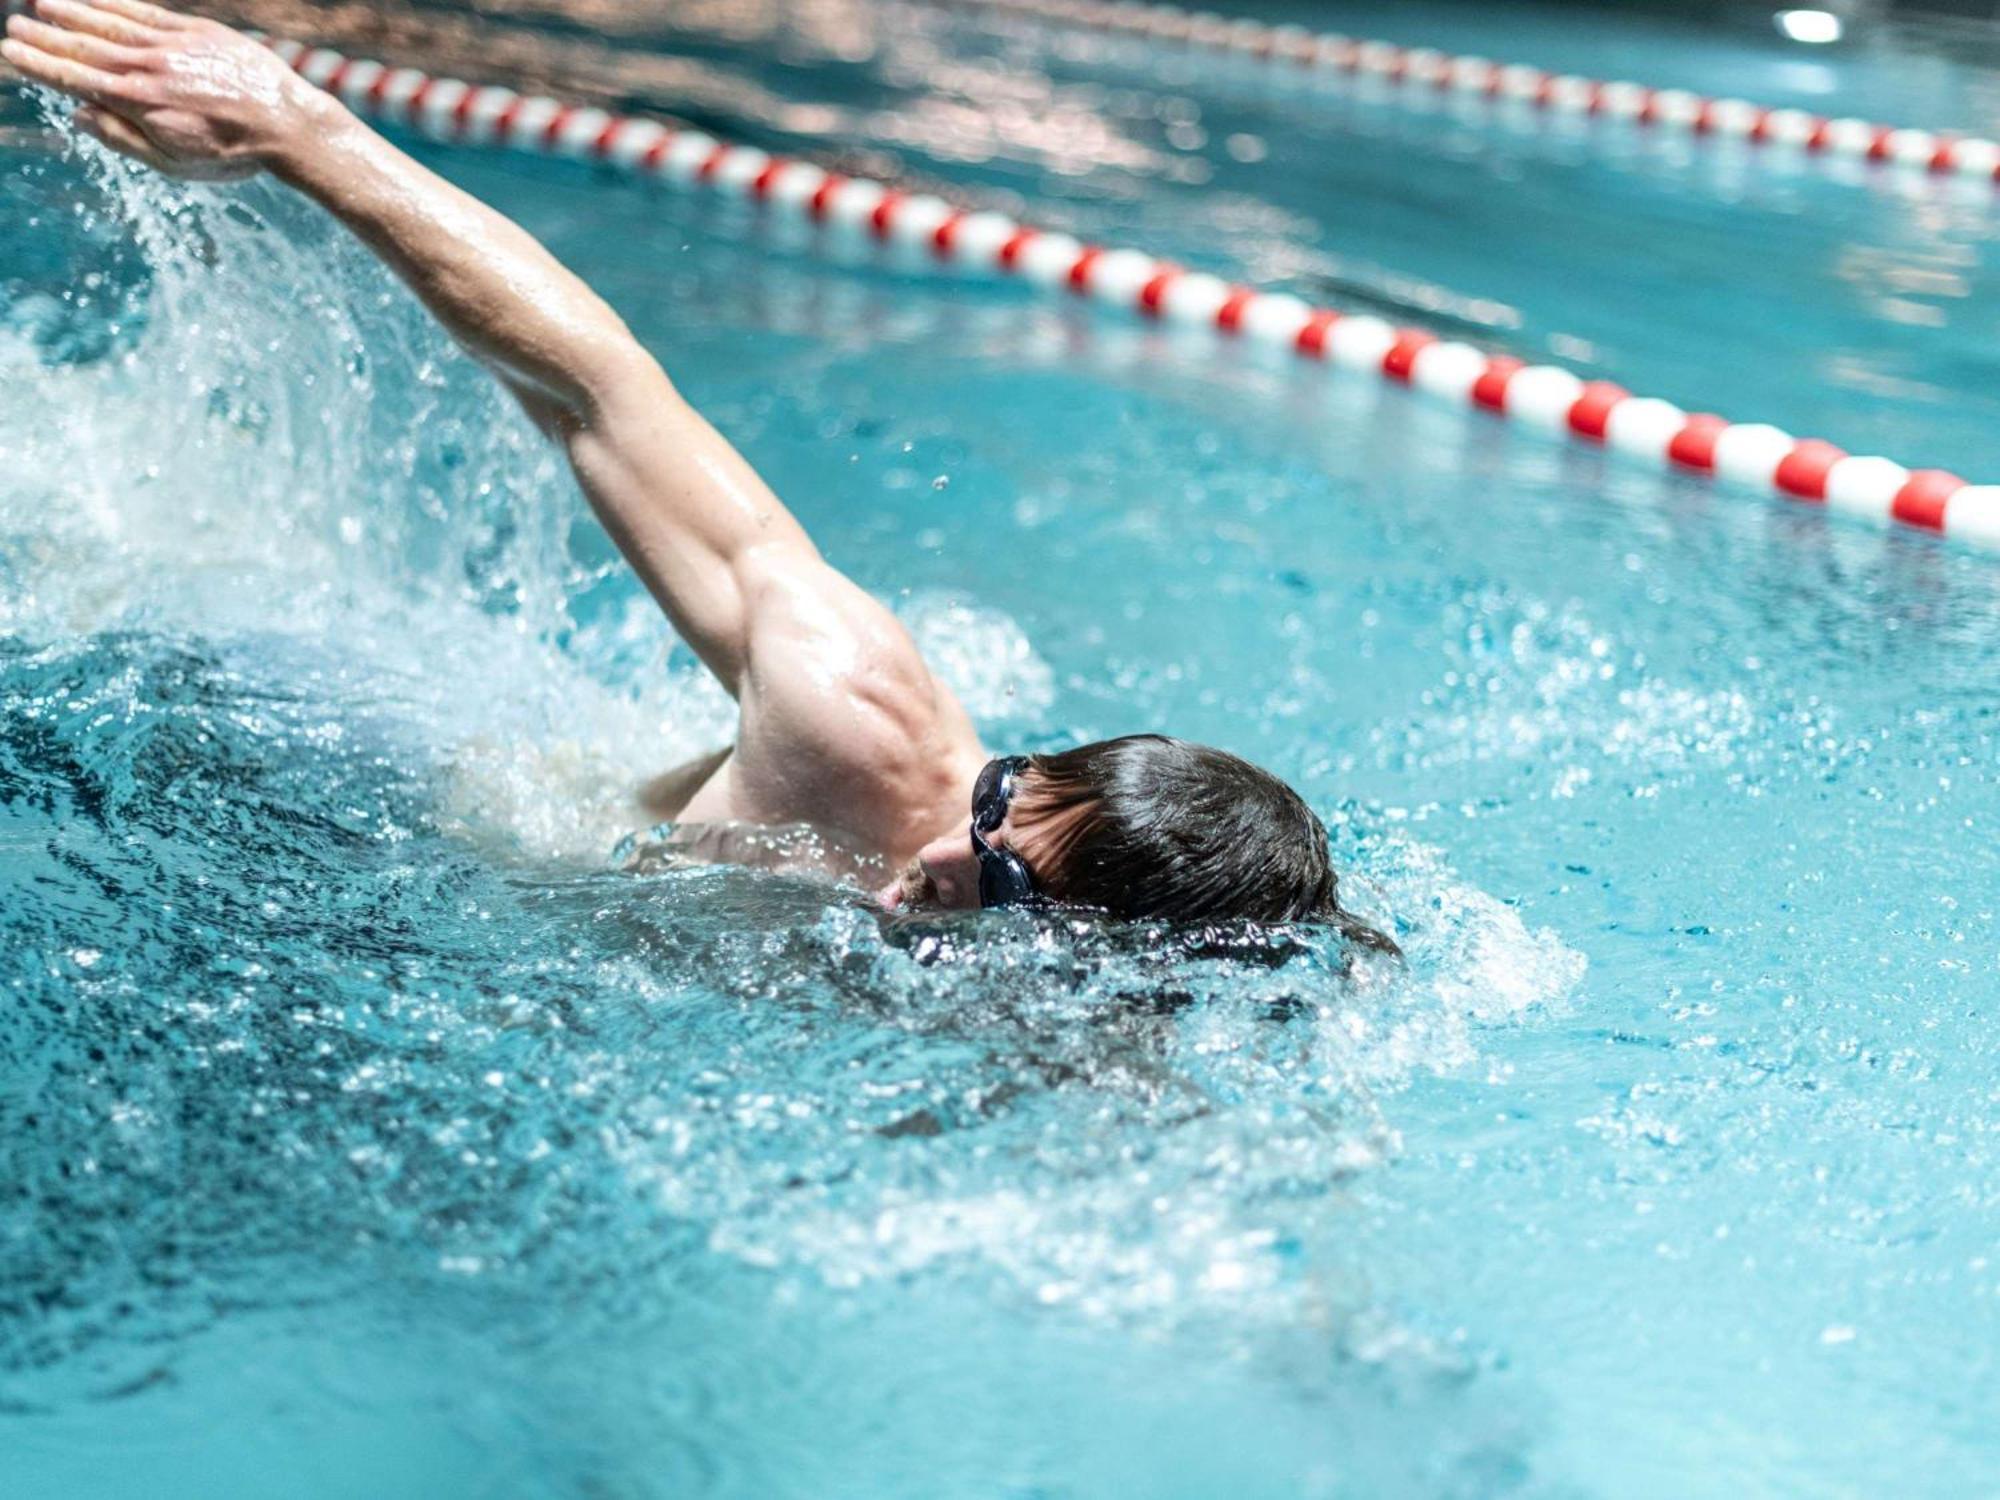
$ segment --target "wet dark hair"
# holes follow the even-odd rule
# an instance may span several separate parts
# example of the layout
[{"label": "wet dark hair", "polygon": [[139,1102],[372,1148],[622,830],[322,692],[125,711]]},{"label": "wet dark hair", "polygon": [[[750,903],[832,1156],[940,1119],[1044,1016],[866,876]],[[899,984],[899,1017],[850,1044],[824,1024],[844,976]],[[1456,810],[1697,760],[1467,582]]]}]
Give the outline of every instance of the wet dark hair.
[{"label": "wet dark hair", "polygon": [[1393,954],[1400,951],[1392,939],[1342,910],[1325,827],[1299,795],[1272,774],[1228,752],[1159,735],[1135,735],[1088,744],[1057,754],[1031,756],[1016,800],[1023,824],[1051,826],[1035,860],[1035,876],[1043,892],[1057,901],[1097,908],[1121,919],[1185,922],[1330,923],[1357,945]]}]

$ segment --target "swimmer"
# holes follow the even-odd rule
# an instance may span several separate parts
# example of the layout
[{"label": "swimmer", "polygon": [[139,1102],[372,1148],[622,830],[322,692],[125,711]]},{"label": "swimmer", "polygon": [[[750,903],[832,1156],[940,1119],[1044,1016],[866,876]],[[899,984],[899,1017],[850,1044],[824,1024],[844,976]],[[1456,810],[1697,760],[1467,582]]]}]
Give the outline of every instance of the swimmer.
[{"label": "swimmer", "polygon": [[383,259],[462,345],[487,364],[567,458],[599,519],[677,631],[739,704],[735,745],[657,779],[641,792],[650,814],[688,824],[806,825],[900,873],[877,894],[884,907],[995,907],[1041,901],[1137,920],[1334,924],[1365,945],[1393,951],[1394,943],[1342,911],[1324,825],[1283,781],[1227,752],[1156,735],[1134,735],[1045,755],[994,757],[891,612],[831,566],[748,462],[689,404],[613,310],[515,224],[414,161],[255,41],[225,26],[136,0],[37,0],[31,16],[11,16],[0,55],[25,77],[78,98],[78,125],[105,145],[171,176],[220,182],[267,172],[324,207]]}]

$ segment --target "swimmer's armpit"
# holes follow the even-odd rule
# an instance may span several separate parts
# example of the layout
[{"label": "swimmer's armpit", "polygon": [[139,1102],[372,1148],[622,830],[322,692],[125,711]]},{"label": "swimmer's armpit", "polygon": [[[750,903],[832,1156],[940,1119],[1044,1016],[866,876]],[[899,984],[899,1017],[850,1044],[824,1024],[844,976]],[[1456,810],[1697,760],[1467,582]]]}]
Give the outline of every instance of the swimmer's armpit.
[{"label": "swimmer's armpit", "polygon": [[665,822],[678,819],[696,794],[735,752],[731,745],[676,767],[653,778],[640,787],[638,799],[643,810],[654,819]]}]

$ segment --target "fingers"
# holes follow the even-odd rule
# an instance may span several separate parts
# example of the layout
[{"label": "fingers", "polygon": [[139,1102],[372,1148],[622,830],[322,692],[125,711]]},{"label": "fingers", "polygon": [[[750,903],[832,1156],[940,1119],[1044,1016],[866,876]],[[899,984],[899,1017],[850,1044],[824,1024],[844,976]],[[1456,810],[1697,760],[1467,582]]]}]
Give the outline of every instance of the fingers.
[{"label": "fingers", "polygon": [[[193,24],[190,18],[143,0],[85,0],[91,8],[106,11],[157,30],[186,30]],[[48,0],[37,0],[38,8],[45,6]]]},{"label": "fingers", "polygon": [[143,46],[156,43],[162,35],[162,29],[124,16],[83,0],[37,0],[34,10],[38,19],[58,25],[71,32],[92,35],[111,42],[134,46]]},{"label": "fingers", "polygon": [[130,101],[130,85],[117,75],[65,57],[50,54],[11,36],[0,42],[0,57],[32,81],[52,87],[91,103],[110,104]]},{"label": "fingers", "polygon": [[135,49],[91,34],[59,28],[17,15],[8,19],[6,29],[8,35],[50,56],[66,58],[109,73],[120,73],[138,67],[144,59]]},{"label": "fingers", "polygon": [[134,158],[157,170],[168,170],[169,162],[141,131],[113,112],[96,107],[87,107],[76,112],[75,120],[79,128],[113,150]]}]

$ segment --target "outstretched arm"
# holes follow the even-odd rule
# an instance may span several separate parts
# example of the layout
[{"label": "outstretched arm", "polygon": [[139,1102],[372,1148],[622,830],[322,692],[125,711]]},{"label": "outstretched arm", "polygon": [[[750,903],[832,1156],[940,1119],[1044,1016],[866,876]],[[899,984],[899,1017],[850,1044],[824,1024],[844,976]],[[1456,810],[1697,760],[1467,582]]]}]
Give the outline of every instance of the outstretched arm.
[{"label": "outstretched arm", "polygon": [[[217,179],[269,171],[321,203],[382,256],[462,344],[488,363],[565,449],[600,519],[681,634],[718,678],[758,719],[807,750],[868,727],[832,722],[869,709],[925,717],[939,691],[893,617],[823,562],[800,525],[731,446],[686,402],[617,315],[522,229],[408,157],[254,41],[229,28],[135,0],[37,0],[35,19],[12,17],[1,54],[26,76],[81,98],[80,124],[111,147],[177,176]],[[846,692],[820,698],[789,664],[793,657],[847,673]]]}]

